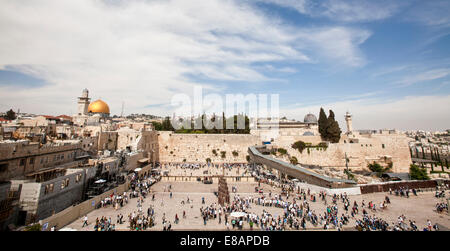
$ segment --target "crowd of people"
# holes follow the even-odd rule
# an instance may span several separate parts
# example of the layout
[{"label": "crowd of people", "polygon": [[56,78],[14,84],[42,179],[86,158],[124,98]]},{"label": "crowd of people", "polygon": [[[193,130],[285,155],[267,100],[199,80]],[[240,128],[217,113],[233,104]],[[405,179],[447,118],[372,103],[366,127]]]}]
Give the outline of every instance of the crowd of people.
[{"label": "crowd of people", "polygon": [[[255,189],[255,194],[242,197],[236,194],[229,204],[222,206],[216,203],[205,206],[205,197],[201,201],[200,214],[203,225],[207,225],[211,221],[218,221],[219,225],[224,225],[228,230],[235,229],[256,229],[266,231],[321,229],[335,229],[339,231],[345,229],[356,229],[360,231],[416,231],[420,229],[413,220],[408,219],[403,215],[399,216],[397,222],[390,223],[375,213],[388,209],[391,200],[388,195],[394,194],[401,197],[409,198],[410,194],[418,195],[419,190],[402,187],[389,191],[382,202],[351,201],[347,194],[328,194],[323,191],[315,193],[308,189],[301,188],[298,183],[291,180],[273,177],[271,173],[266,172],[259,166],[251,165],[250,171],[257,177],[258,185]],[[150,200],[155,201],[155,194],[151,192],[150,187],[152,183],[147,176],[140,177],[134,174],[131,178],[130,192],[118,195],[114,194],[100,202],[103,208],[112,205],[117,209],[127,204],[130,198],[137,198],[137,209],[128,215],[129,226],[131,230],[141,231],[155,226],[155,211],[151,205],[147,210],[147,214],[143,213],[143,206],[147,196],[152,196]],[[111,222],[111,218],[102,217],[97,219],[94,227],[96,231],[115,231],[115,224]],[[180,168],[196,169],[205,167],[211,164],[188,164],[165,164],[169,167],[176,165]],[[167,219],[164,212],[161,221],[163,231],[172,231],[172,222]],[[269,191],[264,193],[259,183],[267,183],[273,186],[280,194],[273,193]],[[186,210],[175,214],[173,223],[178,224],[181,218],[187,219]],[[436,203],[436,212],[448,211],[448,205],[444,203]],[[428,231],[439,229],[437,224],[433,225],[428,219],[427,226],[422,229]],[[243,164],[224,164],[216,168],[240,168]],[[317,206],[312,207],[312,203],[322,203],[326,206],[320,210],[314,210]],[[186,200],[182,200],[180,205],[194,204],[188,195]],[[168,192],[171,200],[172,198],[171,184],[164,187],[164,192]],[[123,215],[118,214],[116,224],[124,224]],[[262,213],[255,213],[253,209],[254,206],[263,207]],[[271,208],[280,208],[279,213],[275,213]],[[436,197],[442,197],[441,192],[436,192]]]},{"label": "crowd of people", "polygon": [[441,213],[445,211],[448,212],[448,204],[446,203],[437,203],[436,206],[436,211],[439,213]]}]

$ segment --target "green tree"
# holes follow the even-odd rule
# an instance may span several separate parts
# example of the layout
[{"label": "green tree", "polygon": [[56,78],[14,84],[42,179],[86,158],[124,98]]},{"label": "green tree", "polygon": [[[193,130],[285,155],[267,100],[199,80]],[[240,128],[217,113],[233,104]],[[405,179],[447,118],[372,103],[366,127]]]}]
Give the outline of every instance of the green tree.
[{"label": "green tree", "polygon": [[16,114],[11,108],[10,110],[6,112],[6,114],[5,119],[9,120],[13,120],[16,119]]},{"label": "green tree", "polygon": [[278,148],[277,151],[282,155],[283,155],[287,154],[287,150],[283,148]]},{"label": "green tree", "polygon": [[335,119],[335,116],[333,111],[331,109],[330,112],[327,122],[326,133],[326,139],[327,139],[333,143],[338,143],[340,139],[342,131],[341,130],[338,123]]},{"label": "green tree", "polygon": [[154,121],[152,123],[155,129],[155,130],[160,131],[162,130],[162,124],[160,122]]},{"label": "green tree", "polygon": [[319,132],[322,137],[325,138],[326,134],[326,131],[327,117],[323,109],[324,108],[320,108],[320,110],[318,122]]},{"label": "green tree", "polygon": [[382,167],[379,163],[375,162],[374,163],[368,164],[368,168],[373,172],[377,173],[377,176],[381,176],[384,173],[388,171],[392,168],[392,165],[388,165],[387,167]]},{"label": "green tree", "polygon": [[296,157],[294,156],[293,155],[290,159],[290,163],[294,165],[297,165],[298,163],[298,161]]},{"label": "green tree", "polygon": [[301,154],[303,151],[306,147],[306,143],[302,141],[298,141],[296,142],[291,146],[293,149],[297,149]]},{"label": "green tree", "polygon": [[172,125],[169,117],[167,117],[163,120],[162,124],[162,128],[161,129],[165,131],[174,131],[174,129]]},{"label": "green tree", "polygon": [[413,180],[428,180],[430,179],[425,168],[421,168],[416,165],[412,164],[410,166],[410,178]]}]

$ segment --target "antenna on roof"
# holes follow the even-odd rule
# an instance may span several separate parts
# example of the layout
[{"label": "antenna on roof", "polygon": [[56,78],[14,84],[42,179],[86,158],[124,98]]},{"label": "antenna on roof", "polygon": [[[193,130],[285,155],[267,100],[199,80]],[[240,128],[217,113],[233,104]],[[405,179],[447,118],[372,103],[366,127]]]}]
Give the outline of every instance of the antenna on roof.
[{"label": "antenna on roof", "polygon": [[123,117],[124,109],[124,100],[122,103],[121,116],[119,117]]}]

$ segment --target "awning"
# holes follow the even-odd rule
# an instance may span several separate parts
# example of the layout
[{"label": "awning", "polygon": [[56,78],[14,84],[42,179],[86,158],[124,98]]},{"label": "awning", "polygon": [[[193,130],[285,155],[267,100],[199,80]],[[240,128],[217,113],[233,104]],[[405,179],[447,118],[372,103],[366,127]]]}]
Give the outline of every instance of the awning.
[{"label": "awning", "polygon": [[395,178],[402,180],[410,180],[410,176],[409,173],[386,173],[382,174],[382,177]]},{"label": "awning", "polygon": [[232,217],[234,217],[238,218],[247,216],[247,213],[243,212],[233,212],[229,215]]},{"label": "awning", "polygon": [[136,172],[138,172],[142,170],[142,168],[137,168],[133,170]]},{"label": "awning", "polygon": [[70,228],[66,227],[68,228],[63,228],[58,231],[78,231],[76,229]]}]

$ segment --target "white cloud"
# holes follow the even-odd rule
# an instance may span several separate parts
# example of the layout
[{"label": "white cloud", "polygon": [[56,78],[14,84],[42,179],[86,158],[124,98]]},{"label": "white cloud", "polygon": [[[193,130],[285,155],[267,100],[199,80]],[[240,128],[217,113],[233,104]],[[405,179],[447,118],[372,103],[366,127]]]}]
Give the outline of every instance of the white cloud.
[{"label": "white cloud", "polygon": [[326,0],[322,1],[302,0],[259,0],[263,2],[276,4],[280,6],[294,9],[300,13],[314,17],[325,17],[335,21],[350,22],[366,22],[386,19],[394,15],[398,10],[402,3],[392,1],[382,0],[373,1],[369,0]]},{"label": "white cloud", "polygon": [[450,75],[450,68],[439,68],[441,69],[436,69],[430,70],[423,72],[417,74],[409,75],[400,80],[395,82],[395,84],[398,84],[402,86],[407,86],[412,85],[417,83],[429,81],[446,77],[446,76]]},{"label": "white cloud", "polygon": [[[0,97],[2,104],[30,112],[55,114],[62,113],[74,114],[76,98],[83,88],[88,88],[94,99],[100,97],[110,104],[113,114],[119,114],[124,100],[127,112],[139,112],[160,113],[168,110],[156,107],[150,110],[144,106],[168,103],[173,94],[181,92],[191,93],[195,82],[188,78],[187,74],[196,74],[216,80],[262,81],[270,79],[265,72],[251,64],[291,61],[300,63],[323,62],[334,64],[337,59],[340,65],[357,66],[364,63],[364,58],[357,48],[368,36],[368,32],[340,27],[303,28],[285,25],[282,21],[268,16],[252,7],[239,1],[223,0],[119,1],[80,0],[66,1],[40,0],[24,2],[12,0],[4,0],[0,9],[0,69],[7,67],[46,80],[49,85],[32,89],[23,89],[14,85],[0,87]],[[211,90],[223,88],[211,83],[202,85]]]},{"label": "white cloud", "polygon": [[329,109],[333,110],[340,125],[342,131],[346,132],[346,126],[344,118],[344,114],[348,111],[353,114],[353,126],[355,130],[368,129],[388,129],[411,130],[419,129],[432,131],[450,129],[450,117],[446,115],[450,106],[450,95],[444,96],[409,96],[402,98],[388,100],[380,98],[361,98],[361,99],[327,103],[320,105],[306,105],[280,109],[280,115],[303,120],[303,116],[312,111],[317,117],[322,106],[327,114]]}]

